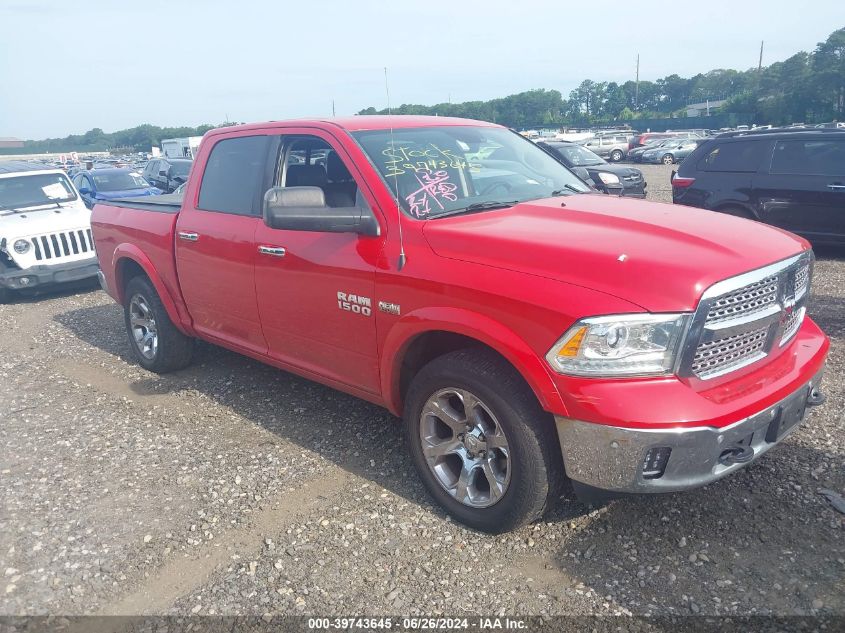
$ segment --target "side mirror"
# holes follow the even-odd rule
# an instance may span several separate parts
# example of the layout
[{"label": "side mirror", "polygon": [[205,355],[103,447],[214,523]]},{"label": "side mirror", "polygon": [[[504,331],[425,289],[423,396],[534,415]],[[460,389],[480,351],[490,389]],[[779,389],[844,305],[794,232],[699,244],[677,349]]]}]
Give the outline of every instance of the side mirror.
[{"label": "side mirror", "polygon": [[89,195],[91,194],[91,190],[87,187],[83,187],[78,189],[79,193],[82,195]]},{"label": "side mirror", "polygon": [[324,191],[318,187],[300,186],[302,187],[273,187],[265,193],[263,205],[263,220],[269,228],[290,230],[341,233],[354,233],[362,235],[375,236],[380,234],[379,226],[374,217],[359,207],[330,207],[325,204]]}]

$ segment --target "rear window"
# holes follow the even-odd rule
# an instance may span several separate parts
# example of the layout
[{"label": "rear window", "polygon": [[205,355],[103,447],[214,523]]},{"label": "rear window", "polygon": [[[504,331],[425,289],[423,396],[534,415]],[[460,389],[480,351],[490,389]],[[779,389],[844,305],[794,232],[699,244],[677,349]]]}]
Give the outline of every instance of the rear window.
[{"label": "rear window", "polygon": [[787,140],[777,142],[773,154],[770,173],[777,174],[812,175],[845,176],[845,140]]},{"label": "rear window", "polygon": [[214,145],[205,167],[199,195],[198,209],[242,215],[260,215],[257,191],[262,180],[267,150],[268,136],[244,136],[220,141]]},{"label": "rear window", "polygon": [[716,144],[698,163],[698,169],[706,171],[723,172],[756,172],[760,166],[765,150],[768,144],[760,141],[744,140],[746,141],[725,142]]}]

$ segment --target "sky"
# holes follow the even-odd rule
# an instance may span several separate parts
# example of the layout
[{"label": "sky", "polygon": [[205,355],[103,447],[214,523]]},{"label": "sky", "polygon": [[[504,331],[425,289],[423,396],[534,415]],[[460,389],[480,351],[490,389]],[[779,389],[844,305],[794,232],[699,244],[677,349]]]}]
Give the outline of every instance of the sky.
[{"label": "sky", "polygon": [[245,0],[0,0],[0,136],[34,139],[80,134],[97,126],[108,132],[147,123],[163,126],[211,124],[227,120],[247,122],[313,116],[331,116],[333,100],[337,115],[349,115],[369,106],[386,107],[384,68],[388,67],[391,104],[484,100],[535,88],[558,89],[565,96],[584,79],[623,82],[635,77],[636,56],[640,55],[640,79],[653,80],[674,73],[685,77],[716,68],[746,69],[757,65],[761,39],[765,41],[763,64],[780,61],[801,50],[810,51],[836,29],[845,26],[844,0],[813,0],[809,3],[780,0],[712,0],[702,3],[645,0],[560,2],[550,0],[490,1]]}]

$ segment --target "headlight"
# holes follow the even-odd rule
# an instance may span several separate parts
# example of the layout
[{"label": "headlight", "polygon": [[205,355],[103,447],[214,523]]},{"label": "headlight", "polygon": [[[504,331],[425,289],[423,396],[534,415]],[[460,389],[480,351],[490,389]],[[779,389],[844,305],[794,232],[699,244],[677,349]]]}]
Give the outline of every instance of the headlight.
[{"label": "headlight", "polygon": [[15,241],[13,247],[16,253],[20,254],[24,254],[28,252],[30,248],[30,243],[26,240],[20,239]]},{"label": "headlight", "polygon": [[603,172],[599,172],[598,175],[601,181],[605,184],[619,184],[620,182],[619,178],[615,175],[610,173]]},{"label": "headlight", "polygon": [[627,314],[582,319],[570,328],[547,353],[546,359],[555,371],[565,374],[584,376],[654,375],[664,375],[672,373],[676,354],[684,335],[689,314]]}]

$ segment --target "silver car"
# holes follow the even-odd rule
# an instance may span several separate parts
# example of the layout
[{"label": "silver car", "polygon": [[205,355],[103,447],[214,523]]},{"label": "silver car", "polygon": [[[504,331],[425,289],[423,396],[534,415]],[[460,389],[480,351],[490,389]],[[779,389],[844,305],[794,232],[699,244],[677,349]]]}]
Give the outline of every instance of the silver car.
[{"label": "silver car", "polygon": [[613,136],[604,136],[593,138],[583,142],[582,145],[596,154],[613,162],[619,162],[627,155],[629,144],[628,137],[623,135],[617,135]]},{"label": "silver car", "polygon": [[667,140],[651,149],[647,149],[642,155],[642,163],[667,164],[673,164],[681,161],[685,158],[702,143],[708,139],[691,139],[681,139]]}]

